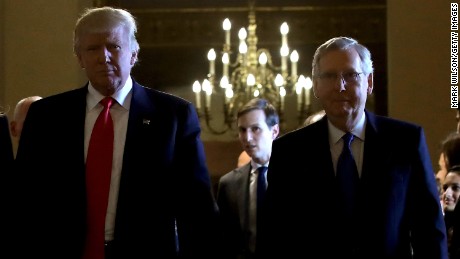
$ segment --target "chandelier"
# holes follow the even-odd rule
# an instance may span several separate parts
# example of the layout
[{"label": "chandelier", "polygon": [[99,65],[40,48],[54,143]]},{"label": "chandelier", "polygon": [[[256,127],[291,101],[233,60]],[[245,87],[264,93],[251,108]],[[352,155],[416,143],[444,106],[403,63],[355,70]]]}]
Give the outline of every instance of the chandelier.
[{"label": "chandelier", "polygon": [[[200,119],[204,120],[209,131],[214,134],[223,134],[234,127],[237,110],[251,99],[256,97],[265,98],[276,107],[280,118],[280,123],[283,127],[285,120],[285,96],[290,95],[296,95],[298,125],[301,125],[310,112],[310,95],[312,84],[311,78],[297,73],[297,67],[299,55],[296,50],[290,51],[287,36],[290,28],[286,22],[282,23],[280,27],[281,37],[280,58],[282,64],[278,66],[273,63],[271,54],[267,48],[257,48],[258,39],[256,33],[256,17],[254,7],[254,1],[250,1],[248,18],[249,22],[247,29],[243,27],[238,31],[239,44],[237,53],[232,61],[232,49],[230,37],[231,23],[227,17],[223,22],[223,30],[225,34],[225,42],[221,51],[222,73],[220,77],[216,74],[215,64],[217,55],[213,47],[209,51],[207,57],[209,61],[209,72],[201,84],[198,80],[193,83],[192,89],[195,94],[197,111]],[[211,96],[216,96],[223,105],[223,123],[218,127],[212,123],[213,115],[220,115],[215,113],[215,104],[211,103]],[[290,69],[287,67],[290,62]]]}]

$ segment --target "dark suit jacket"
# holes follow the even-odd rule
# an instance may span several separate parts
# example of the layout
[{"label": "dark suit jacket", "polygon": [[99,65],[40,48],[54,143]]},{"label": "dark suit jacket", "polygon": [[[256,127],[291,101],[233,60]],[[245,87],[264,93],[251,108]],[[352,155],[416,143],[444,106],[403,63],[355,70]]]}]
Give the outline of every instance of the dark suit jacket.
[{"label": "dark suit jacket", "polygon": [[350,232],[345,230],[351,226],[343,223],[338,215],[337,190],[334,183],[335,175],[332,162],[328,137],[327,117],[309,126],[284,135],[274,141],[268,172],[267,206],[268,211],[266,219],[263,223],[263,233],[259,232],[259,238],[263,238],[263,254],[283,258],[430,258],[447,258],[446,233],[433,171],[422,127],[408,123],[378,116],[366,111],[365,115],[367,119],[362,174],[360,181],[360,188],[357,221]]},{"label": "dark suit jacket", "polygon": [[[0,186],[0,203],[5,208],[9,208],[11,205],[11,178],[13,174],[11,172],[14,160],[14,156],[11,137],[9,129],[9,124],[7,115],[0,115],[0,171],[1,175]],[[11,215],[8,210],[4,210],[3,213],[0,213],[0,232],[8,232],[5,230],[11,226],[9,222],[11,219]],[[3,247],[0,243],[0,251]]]},{"label": "dark suit jacket", "polygon": [[247,162],[247,164],[224,175],[220,178],[217,193],[217,201],[219,208],[222,222],[223,238],[223,245],[222,245],[224,254],[220,258],[250,258],[243,255],[247,256],[250,252],[248,245],[249,231],[249,188],[251,164]]},{"label": "dark suit jacket", "polygon": [[9,171],[11,166],[13,162],[14,157],[11,137],[9,129],[9,124],[8,119],[6,115],[1,115],[0,113],[0,166],[2,170]]},{"label": "dark suit jacket", "polygon": [[[192,104],[180,98],[144,87],[133,81],[132,99],[130,108],[117,207],[114,245],[116,258],[172,258],[176,256],[175,239],[175,219],[177,223],[181,256],[194,258],[211,257],[217,222],[217,207],[213,196],[202,143],[200,139],[200,125],[195,109]],[[20,189],[26,194],[19,206],[25,209],[26,217],[19,225],[26,225],[20,237],[21,247],[24,247],[24,239],[28,240],[27,249],[33,251],[34,258],[80,258],[85,240],[86,210],[84,143],[84,132],[87,86],[46,98],[31,104],[20,141],[17,160]]]}]

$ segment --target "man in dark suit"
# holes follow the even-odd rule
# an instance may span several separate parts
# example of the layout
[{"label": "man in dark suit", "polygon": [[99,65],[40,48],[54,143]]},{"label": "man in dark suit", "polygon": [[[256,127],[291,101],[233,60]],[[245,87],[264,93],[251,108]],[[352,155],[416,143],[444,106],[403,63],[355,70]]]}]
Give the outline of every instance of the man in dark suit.
[{"label": "man in dark suit", "polygon": [[249,155],[250,159],[246,164],[231,171],[221,177],[219,181],[217,196],[217,200],[222,220],[223,238],[223,255],[217,258],[233,258],[246,259],[255,258],[257,243],[257,219],[264,216],[259,214],[257,196],[260,187],[266,189],[265,184],[259,186],[259,174],[263,173],[265,178],[266,172],[261,172],[259,168],[268,166],[273,140],[279,135],[279,117],[274,106],[264,99],[256,98],[251,100],[239,110],[237,116],[238,136],[244,150]]},{"label": "man in dark suit", "polygon": [[[134,17],[125,10],[108,7],[88,9],[77,21],[74,36],[74,51],[89,80],[85,86],[34,102],[29,109],[22,133],[17,155],[18,177],[18,194],[21,198],[17,210],[25,214],[18,217],[20,249],[14,254],[31,253],[20,258],[213,258],[214,243],[216,239],[217,207],[213,196],[202,143],[200,137],[201,130],[195,109],[190,103],[178,97],[143,87],[130,77],[131,70],[137,61],[139,46],[135,36],[136,24]],[[88,226],[91,217],[88,205],[92,198],[89,192],[88,169],[84,167],[90,156],[88,149],[91,142],[93,126],[103,107],[99,101],[112,96],[112,105],[109,113],[113,122],[113,153],[108,200],[107,210],[105,218],[105,224],[102,254],[89,252],[88,246],[100,247],[101,242],[90,243],[90,234],[96,231]],[[96,161],[107,154],[98,153]]]},{"label": "man in dark suit", "polygon": [[[446,233],[435,179],[423,130],[420,126],[393,119],[375,115],[365,109],[366,99],[373,91],[373,69],[371,55],[367,48],[351,38],[337,37],[327,41],[316,50],[313,61],[313,91],[327,114],[319,121],[296,131],[286,134],[274,141],[268,172],[267,211],[261,232],[263,254],[281,258],[391,258],[447,258]],[[350,161],[350,177],[339,180],[344,171],[343,160]],[[351,148],[343,151],[345,139],[351,140]]]}]

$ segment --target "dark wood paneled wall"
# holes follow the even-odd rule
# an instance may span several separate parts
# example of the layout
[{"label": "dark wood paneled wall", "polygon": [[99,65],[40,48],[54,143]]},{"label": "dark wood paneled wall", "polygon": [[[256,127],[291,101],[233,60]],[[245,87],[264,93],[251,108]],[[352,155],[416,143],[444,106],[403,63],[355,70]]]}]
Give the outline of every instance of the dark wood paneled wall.
[{"label": "dark wood paneled wall", "polygon": [[[146,86],[168,92],[175,88],[185,88],[190,89],[193,82],[204,78],[208,71],[207,51],[211,48],[221,51],[224,41],[223,20],[228,17],[232,23],[231,37],[234,52],[237,52],[238,39],[237,35],[239,28],[248,26],[248,2],[239,0],[202,0],[198,1],[182,0],[159,1],[131,0],[94,0],[94,6],[110,5],[127,9],[136,16],[139,26],[138,37],[141,47],[139,64],[132,70],[135,79]],[[267,48],[272,52],[274,64],[280,64],[279,51],[281,45],[280,26],[285,20],[289,25],[288,43],[291,49],[296,49],[300,56],[298,67],[299,74],[311,76],[311,62],[315,49],[327,39],[337,36],[349,36],[355,38],[369,48],[373,56],[375,70],[374,77],[375,84],[373,97],[368,100],[368,109],[382,115],[387,115],[387,54],[386,31],[386,1],[382,0],[373,1],[357,0],[344,1],[340,0],[328,1],[316,0],[312,1],[296,0],[268,1],[257,1],[255,7],[257,24],[258,48]],[[234,168],[241,148],[236,138],[234,142],[204,141],[208,164],[215,188],[220,176]],[[313,100],[313,111],[320,109],[319,104]],[[220,62],[216,62],[216,71],[221,72]]]},{"label": "dark wood paneled wall", "polygon": [[[207,53],[210,48],[222,49],[224,38],[221,22],[228,17],[232,23],[231,35],[233,51],[237,52],[238,39],[237,35],[239,28],[248,26],[248,2],[239,0],[228,1],[220,0],[205,0],[197,1],[181,0],[161,1],[121,0],[94,0],[95,5],[109,5],[128,9],[136,16],[139,24],[138,38],[141,46],[139,65],[133,69],[134,78],[147,86],[165,91],[175,87],[189,87],[196,80],[205,78],[208,68]],[[372,1],[357,0],[349,1],[303,1],[299,0],[267,1],[255,2],[257,25],[258,47],[270,48],[275,63],[280,64],[278,52],[281,42],[279,27],[285,20],[291,28],[288,37],[290,48],[299,51],[299,73],[311,75],[311,62],[314,51],[319,44],[334,36],[349,36],[355,38],[368,47],[373,55],[375,70],[375,78],[374,97],[370,100],[368,108],[382,115],[387,115],[386,20],[386,0]],[[217,62],[217,71],[220,71],[219,62]]]}]

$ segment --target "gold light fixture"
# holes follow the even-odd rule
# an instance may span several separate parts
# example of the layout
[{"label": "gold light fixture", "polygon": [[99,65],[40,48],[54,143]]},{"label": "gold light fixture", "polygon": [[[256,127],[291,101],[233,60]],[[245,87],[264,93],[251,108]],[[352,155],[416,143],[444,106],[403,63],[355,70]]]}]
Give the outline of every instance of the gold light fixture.
[{"label": "gold light fixture", "polygon": [[[249,1],[249,24],[247,28],[241,28],[238,33],[239,41],[238,52],[234,62],[231,62],[231,43],[230,38],[231,22],[227,17],[223,22],[223,29],[225,33],[225,42],[223,46],[221,58],[222,62],[222,76],[218,78],[215,71],[215,64],[217,56],[216,52],[213,48],[209,50],[207,57],[209,61],[209,72],[201,84],[198,80],[194,82],[192,88],[196,98],[196,107],[200,118],[204,119],[209,131],[214,134],[223,134],[233,128],[237,110],[248,101],[255,97],[265,98],[277,108],[282,125],[285,120],[285,95],[296,95],[298,119],[298,125],[301,125],[310,112],[310,95],[312,84],[311,78],[296,74],[299,55],[296,50],[290,51],[288,41],[289,25],[285,22],[280,25],[281,41],[280,53],[282,65],[278,66],[272,62],[272,56],[267,48],[257,48],[256,21],[254,1]],[[211,111],[211,107],[215,109],[211,102],[211,96],[217,96],[223,103],[223,123],[218,130],[212,122],[212,116],[216,113]],[[290,63],[290,72],[288,68],[288,56]]]}]

